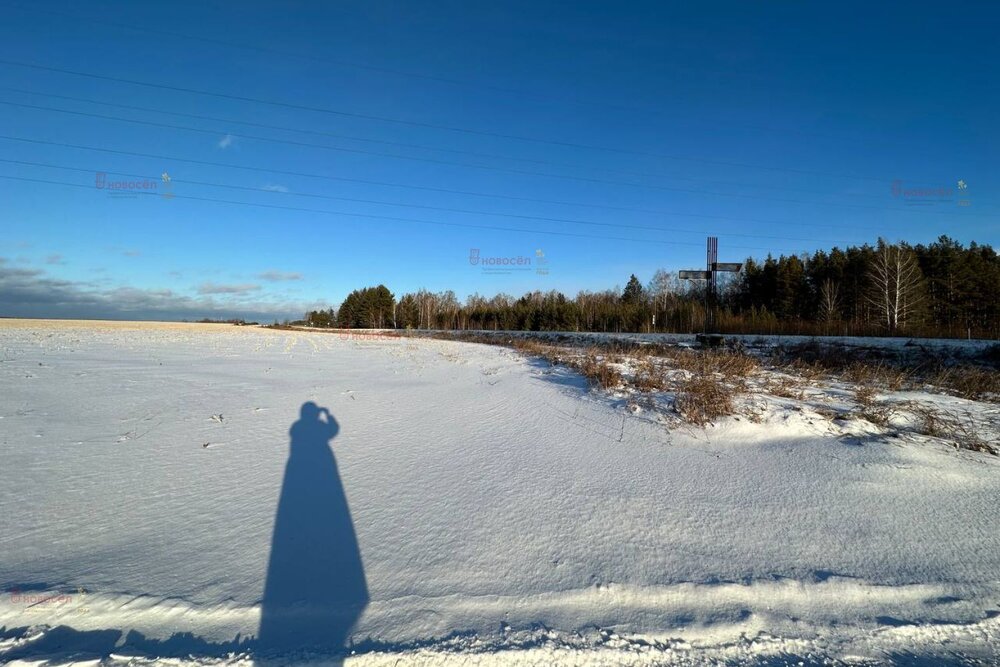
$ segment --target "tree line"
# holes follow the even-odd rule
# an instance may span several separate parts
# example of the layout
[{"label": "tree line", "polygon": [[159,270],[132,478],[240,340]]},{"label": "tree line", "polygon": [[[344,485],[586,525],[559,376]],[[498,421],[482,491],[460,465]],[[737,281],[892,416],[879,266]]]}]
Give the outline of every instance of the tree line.
[{"label": "tree line", "polygon": [[384,284],[353,291],[338,308],[308,312],[301,324],[320,327],[424,329],[462,329],[623,332],[699,332],[705,327],[707,307],[715,308],[715,326],[721,333],[836,335],[889,335],[1000,338],[1000,258],[991,246],[972,243],[967,247],[944,235],[928,245],[878,243],[799,255],[747,259],[739,273],[724,275],[714,300],[708,300],[704,282],[680,280],[676,272],[658,270],[645,285],[633,274],[624,288],[581,292],[571,298],[557,291],[536,291],[517,297],[502,293],[489,297],[473,294],[462,303],[451,290],[435,293],[423,289],[397,298]]}]

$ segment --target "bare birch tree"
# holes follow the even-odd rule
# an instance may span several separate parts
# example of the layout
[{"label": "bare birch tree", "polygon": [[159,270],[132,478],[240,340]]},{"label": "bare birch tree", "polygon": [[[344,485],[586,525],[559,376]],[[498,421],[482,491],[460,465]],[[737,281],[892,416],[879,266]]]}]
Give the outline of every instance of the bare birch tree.
[{"label": "bare birch tree", "polygon": [[869,290],[867,298],[890,333],[894,333],[900,328],[904,328],[913,321],[923,297],[923,276],[913,251],[905,245],[888,244],[881,238],[869,274]]},{"label": "bare birch tree", "polygon": [[818,313],[820,321],[831,322],[840,319],[840,284],[828,278],[822,282],[819,293],[819,306]]}]

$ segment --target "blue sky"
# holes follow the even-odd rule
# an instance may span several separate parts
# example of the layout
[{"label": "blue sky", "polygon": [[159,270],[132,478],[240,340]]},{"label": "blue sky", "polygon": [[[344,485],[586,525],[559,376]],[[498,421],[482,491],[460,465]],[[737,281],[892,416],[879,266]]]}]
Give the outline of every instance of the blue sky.
[{"label": "blue sky", "polygon": [[[306,307],[336,304],[352,289],[383,282],[398,295],[419,288],[481,294],[557,289],[569,294],[624,285],[632,272],[646,282],[655,270],[699,267],[704,261],[704,236],[717,234],[722,261],[872,242],[879,237],[921,243],[945,233],[963,242],[998,243],[999,60],[994,31],[1000,12],[992,3],[569,3],[541,2],[45,3],[2,2],[0,17],[0,177],[0,243],[0,315],[172,318],[297,315]],[[494,274],[468,262],[473,247],[484,257],[545,255],[548,270]],[[149,194],[123,199],[96,185],[99,171],[110,181],[151,179]]]}]

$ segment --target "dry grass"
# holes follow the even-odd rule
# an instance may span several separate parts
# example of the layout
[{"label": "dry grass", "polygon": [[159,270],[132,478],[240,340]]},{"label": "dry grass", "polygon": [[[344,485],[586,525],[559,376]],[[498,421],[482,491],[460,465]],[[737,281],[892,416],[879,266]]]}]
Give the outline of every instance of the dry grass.
[{"label": "dry grass", "polygon": [[917,405],[911,407],[911,411],[914,413],[918,420],[918,431],[923,434],[934,437],[941,437],[945,432],[947,421],[940,412],[928,406]]},{"label": "dry grass", "polygon": [[957,449],[963,449],[985,453],[995,456],[1000,455],[1000,451],[995,445],[988,442],[983,438],[971,416],[967,414],[964,419],[960,417],[955,419],[951,431],[951,439]]},{"label": "dry grass", "polygon": [[[600,341],[584,349],[574,339],[542,341],[528,337],[511,335],[474,335],[439,334],[439,337],[509,346],[523,354],[547,360],[550,364],[567,366],[583,374],[594,386],[607,390],[632,389],[641,394],[675,391],[674,411],[687,422],[703,426],[720,417],[736,414],[740,410],[733,405],[737,396],[754,391],[748,380],[761,371],[761,359],[740,349],[691,349],[672,345],[613,339]],[[765,359],[770,372],[763,376],[762,389],[771,395],[796,400],[804,400],[808,386],[830,377],[854,384],[855,415],[881,427],[887,427],[903,406],[877,399],[877,391],[896,391],[929,385],[971,400],[1000,401],[1000,371],[992,369],[990,361],[1000,353],[991,349],[988,359],[957,359],[929,353],[925,349],[904,351],[835,346],[813,342],[777,349]],[[959,448],[996,453],[996,448],[977,434],[971,420],[925,411],[917,413],[920,432],[952,440]],[[617,363],[635,363],[635,373],[623,377]],[[826,417],[834,419],[847,415],[832,413]],[[747,417],[762,418],[756,413]]]},{"label": "dry grass", "polygon": [[940,369],[928,378],[929,384],[950,390],[960,397],[972,400],[985,400],[996,401],[1000,400],[1000,371],[968,366],[953,366]]},{"label": "dry grass", "polygon": [[919,405],[910,405],[910,411],[918,418],[918,425],[917,430],[922,434],[947,440],[956,448],[985,453],[996,456],[1000,455],[1000,449],[982,436],[976,423],[971,414],[967,412],[963,415],[941,411],[929,406]]},{"label": "dry grass", "polygon": [[855,384],[882,387],[896,392],[905,385],[908,379],[908,373],[880,362],[866,362],[858,361],[852,363],[844,370],[842,377],[846,380]]},{"label": "dry grass", "polygon": [[743,353],[723,350],[683,350],[675,350],[669,357],[671,364],[677,368],[686,370],[696,375],[705,376],[718,373],[727,378],[748,378],[760,369],[760,363],[756,358]]},{"label": "dry grass", "polygon": [[610,361],[600,358],[592,353],[588,353],[584,360],[576,366],[580,373],[589,379],[594,384],[604,389],[615,389],[623,385],[623,379],[621,373]]},{"label": "dry grass", "polygon": [[794,359],[788,366],[788,370],[810,382],[815,382],[829,373],[822,365],[815,361],[810,362],[800,359]]},{"label": "dry grass", "polygon": [[880,402],[863,409],[860,414],[866,420],[878,426],[883,427],[888,426],[892,418],[896,413],[895,408],[889,404]]},{"label": "dry grass", "polygon": [[[554,365],[563,365],[575,369],[588,379],[591,383],[604,389],[617,389],[623,385],[623,378],[619,370],[613,365],[619,357],[615,354],[600,355],[597,348],[589,348],[582,357],[571,349],[544,343],[528,338],[515,338],[505,342],[515,350],[525,355],[541,358]],[[497,344],[495,340],[490,342]]]},{"label": "dry grass", "polygon": [[[734,399],[743,390],[745,379],[760,369],[757,360],[744,354],[715,350],[704,351],[673,348],[645,349],[641,355],[629,354],[636,362],[635,373],[625,379],[613,364],[622,359],[625,353],[610,350],[602,345],[603,355],[598,355],[598,348],[591,348],[583,359],[571,364],[595,385],[607,389],[616,389],[625,385],[643,393],[675,390],[674,410],[683,420],[702,427],[721,417],[736,414]],[[668,370],[683,370],[688,372],[688,378],[679,381],[669,379]],[[760,414],[747,415],[757,422],[763,418]]]},{"label": "dry grass", "polygon": [[682,382],[676,394],[674,404],[676,412],[688,422],[703,426],[721,417],[733,414],[735,393],[733,388],[714,378],[706,376],[696,376]]},{"label": "dry grass", "polygon": [[843,418],[845,414],[832,408],[820,406],[813,408],[814,412],[818,415],[830,421],[837,420]]},{"label": "dry grass", "polygon": [[745,416],[750,422],[759,424],[764,422],[767,414],[767,402],[759,399],[746,401],[738,410],[739,414]]},{"label": "dry grass", "polygon": [[971,357],[956,356],[954,352],[937,351],[917,345],[904,350],[849,347],[823,344],[812,341],[794,346],[775,349],[771,362],[776,366],[785,368],[808,379],[816,379],[826,373],[855,384],[870,385],[895,391],[929,385],[939,390],[972,400],[1000,402],[1000,345],[994,345]]},{"label": "dry grass", "polygon": [[869,385],[856,387],[854,394],[854,398],[860,409],[859,415],[863,418],[872,423],[879,426],[884,427],[888,425],[891,419],[896,413],[895,407],[888,403],[876,400],[876,393],[874,388]]},{"label": "dry grass", "polygon": [[511,340],[510,345],[516,350],[527,355],[540,356],[544,356],[548,351],[550,346],[544,344],[538,341],[530,339],[515,338]]},{"label": "dry grass", "polygon": [[532,356],[544,359],[553,365],[570,363],[571,359],[567,351],[559,347],[539,342],[539,341],[528,339],[513,339],[509,343],[512,348],[521,353],[527,356]]},{"label": "dry grass", "polygon": [[632,383],[637,390],[643,392],[661,391],[667,388],[668,384],[664,372],[648,359],[639,362],[634,375],[632,379]]},{"label": "dry grass", "polygon": [[875,403],[875,399],[876,393],[873,387],[869,386],[860,386],[855,389],[854,394],[855,402],[862,408],[867,407]]},{"label": "dry grass", "polygon": [[792,377],[785,375],[769,377],[765,388],[767,392],[774,396],[798,400],[804,400],[804,391],[801,382]]}]

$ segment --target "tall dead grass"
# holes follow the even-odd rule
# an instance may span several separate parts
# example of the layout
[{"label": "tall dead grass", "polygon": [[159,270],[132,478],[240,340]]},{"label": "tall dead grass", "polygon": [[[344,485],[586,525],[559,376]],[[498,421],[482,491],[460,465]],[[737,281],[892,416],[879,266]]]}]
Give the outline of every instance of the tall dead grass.
[{"label": "tall dead grass", "polygon": [[958,355],[917,346],[901,350],[839,346],[810,341],[796,345],[776,348],[771,358],[772,364],[812,381],[826,374],[857,385],[866,385],[894,391],[929,387],[971,400],[1000,402],[1000,371],[994,361],[999,354],[992,346],[978,355]]},{"label": "tall dead grass", "polygon": [[910,405],[909,409],[917,418],[917,429],[922,434],[943,439],[951,443],[955,448],[985,453],[996,456],[1000,455],[1000,448],[986,439],[982,434],[971,414],[967,412],[962,414],[940,410],[926,405]]},{"label": "tall dead grass", "polygon": [[604,389],[617,389],[623,385],[623,377],[620,371],[609,360],[599,357],[593,353],[588,353],[581,363],[574,364],[577,370],[593,384]]},{"label": "tall dead grass", "polygon": [[733,414],[735,410],[734,401],[737,392],[730,386],[713,377],[705,376],[694,376],[682,381],[676,392],[674,404],[675,410],[684,420],[697,425],[703,426],[721,417]]}]

